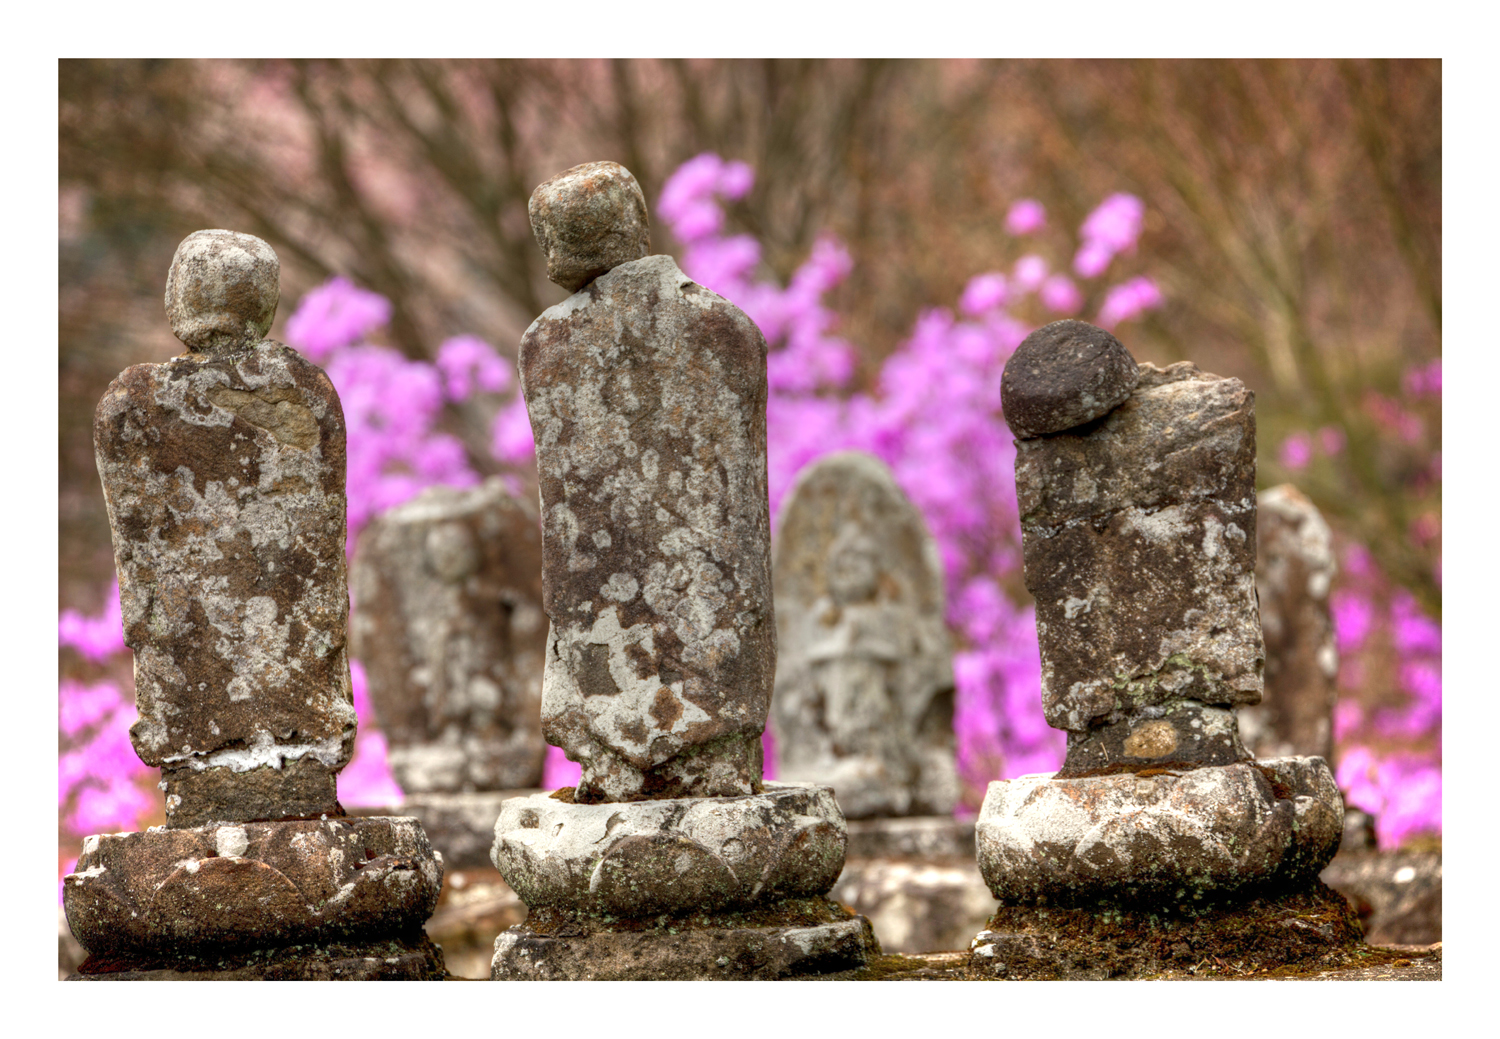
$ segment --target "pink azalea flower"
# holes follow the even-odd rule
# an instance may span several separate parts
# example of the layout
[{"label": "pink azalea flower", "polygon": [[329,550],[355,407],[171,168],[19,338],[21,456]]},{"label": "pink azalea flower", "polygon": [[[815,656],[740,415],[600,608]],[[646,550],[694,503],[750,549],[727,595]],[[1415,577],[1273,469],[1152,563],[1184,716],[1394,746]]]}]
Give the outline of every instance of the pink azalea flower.
[{"label": "pink azalea flower", "polygon": [[1307,433],[1298,430],[1285,438],[1279,450],[1278,457],[1281,464],[1293,472],[1303,470],[1310,462],[1312,455],[1312,439]]},{"label": "pink azalea flower", "polygon": [[995,271],[973,277],[967,284],[959,301],[959,310],[970,316],[978,316],[1005,304],[1008,298],[1008,285],[1004,275]]},{"label": "pink azalea flower", "polygon": [[372,331],[388,322],[391,314],[391,304],[384,297],[358,288],[346,278],[336,276],[303,297],[294,313],[288,320],[285,333],[289,344],[316,361],[335,350],[355,343]]},{"label": "pink azalea flower", "polygon": [[1125,321],[1130,320],[1146,310],[1158,307],[1163,299],[1161,292],[1150,278],[1142,276],[1134,278],[1113,287],[1107,292],[1095,322],[1103,328],[1114,328]]},{"label": "pink azalea flower", "polygon": [[1013,273],[1016,284],[1022,293],[1036,290],[1047,277],[1048,269],[1046,262],[1042,257],[1034,254],[1029,254],[1022,257],[1016,262]]},{"label": "pink azalea flower", "polygon": [[1072,281],[1064,275],[1054,274],[1046,279],[1041,286],[1039,296],[1044,305],[1055,313],[1066,315],[1074,314],[1081,308],[1083,301],[1082,293]]},{"label": "pink azalea flower", "polygon": [[1010,208],[1005,219],[1005,227],[1010,234],[1019,236],[1033,233],[1041,229],[1045,224],[1045,210],[1040,202],[1030,199],[1022,199],[1013,204]]}]

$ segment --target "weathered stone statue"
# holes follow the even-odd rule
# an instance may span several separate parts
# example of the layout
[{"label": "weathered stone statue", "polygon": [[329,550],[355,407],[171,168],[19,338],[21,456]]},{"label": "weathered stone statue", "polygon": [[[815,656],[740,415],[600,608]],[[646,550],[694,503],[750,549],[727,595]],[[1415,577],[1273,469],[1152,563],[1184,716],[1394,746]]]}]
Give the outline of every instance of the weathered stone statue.
[{"label": "weathered stone statue", "polygon": [[541,735],[540,697],[547,624],[541,608],[541,540],[534,508],[512,497],[497,479],[472,488],[435,487],[372,520],[362,534],[352,567],[356,608],[350,643],[367,674],[371,699],[388,742],[391,770],[407,795],[538,787],[546,748]]},{"label": "weathered stone statue", "polygon": [[536,440],[541,500],[544,607],[550,622],[542,700],[543,733],[583,767],[576,790],[506,801],[495,827],[494,864],[531,909],[527,922],[498,936],[492,971],[495,978],[771,977],[859,965],[871,941],[868,923],[823,898],[843,866],[844,820],[827,787],[761,782],[761,743],[775,670],[766,477],[766,344],[757,327],[734,305],[687,279],[668,256],[650,256],[644,197],[630,172],[612,162],[576,166],[538,187],[530,203],[531,220],[553,280],[574,293],[527,329],[520,351],[521,383]]},{"label": "weathered stone statue", "polygon": [[[1026,585],[1036,598],[1045,718],[1068,735],[1067,761],[1056,775],[992,782],[977,824],[978,863],[1001,909],[975,942],[974,959],[1019,975],[1128,973],[1207,953],[1271,960],[1320,956],[1358,939],[1347,905],[1316,879],[1340,843],[1343,803],[1326,762],[1317,756],[1254,760],[1239,738],[1234,710],[1261,698],[1264,653],[1255,596],[1254,396],[1237,380],[1205,374],[1186,361],[1163,369],[1137,363],[1111,334],[1078,321],[1060,321],[1032,333],[1010,359],[1001,378],[1004,411],[1018,439],[1016,469]],[[1317,918],[1311,930],[1286,922]]]},{"label": "weathered stone statue", "polygon": [[944,620],[944,590],[938,549],[919,514],[880,460],[856,451],[824,456],[801,473],[782,506],[774,555],[779,664],[772,708],[780,777],[831,784],[846,818],[951,814],[958,794],[954,752],[951,647]]},{"label": "weathered stone statue", "polygon": [[1298,755],[1330,757],[1333,749],[1332,726],[1339,658],[1328,598],[1336,568],[1330,529],[1315,505],[1289,483],[1259,493],[1256,586],[1266,652],[1264,697],[1261,703],[1238,712],[1247,748],[1259,757]]},{"label": "weathered stone statue", "polygon": [[441,955],[421,934],[438,896],[442,868],[415,819],[347,819],[336,798],[336,774],[350,758],[356,729],[345,649],[345,428],[338,396],[325,374],[294,351],[266,338],[279,297],[279,262],[268,244],[247,234],[199,231],[181,243],[168,276],[165,305],[174,332],[189,349],[168,363],[135,365],[115,380],[96,411],[95,448],[114,538],[126,641],[134,651],[139,719],[131,736],[141,760],[161,768],[167,824],[162,831],[91,836],[64,889],[68,920],[89,956],[82,977],[441,977]]}]

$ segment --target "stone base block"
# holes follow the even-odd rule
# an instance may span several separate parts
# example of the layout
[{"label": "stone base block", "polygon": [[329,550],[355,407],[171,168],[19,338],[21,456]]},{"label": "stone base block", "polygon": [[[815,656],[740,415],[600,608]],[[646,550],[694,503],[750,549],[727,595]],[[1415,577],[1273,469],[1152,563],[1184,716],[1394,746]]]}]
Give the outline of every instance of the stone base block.
[{"label": "stone base block", "polygon": [[576,804],[545,794],[506,801],[495,824],[494,865],[531,910],[552,908],[603,921],[754,906],[786,898],[822,896],[833,886],[845,861],[846,829],[831,788],[809,784],[766,783],[762,794],[733,797]]},{"label": "stone base block", "polygon": [[1343,802],[1326,761],[1316,757],[1298,757],[1176,771],[1148,768],[1135,773],[1064,779],[1042,774],[991,783],[976,826],[978,863],[990,890],[1001,903],[1020,905],[1086,906],[1094,903],[1172,905],[1209,901],[1233,892],[1263,889],[1289,890],[1315,878],[1336,852],[1342,833]]},{"label": "stone base block", "polygon": [[1297,892],[1257,897],[1233,905],[1202,911],[1125,906],[1078,908],[1002,905],[972,942],[969,967],[991,977],[1032,980],[1098,980],[1142,977],[1169,972],[1269,971],[1285,967],[1339,966],[1352,961],[1363,949],[1362,931],[1347,900],[1315,879]]},{"label": "stone base block", "polygon": [[235,951],[380,940],[420,933],[437,902],[444,868],[415,819],[396,817],[256,822],[90,836],[73,872],[64,878],[64,905],[73,933],[96,964],[108,964],[110,969],[174,967],[195,957],[218,957]]},{"label": "stone base block", "polygon": [[414,940],[390,940],[351,945],[300,946],[260,951],[236,957],[186,957],[172,967],[74,973],[66,979],[72,981],[202,980],[215,981],[244,980],[443,980],[447,977],[442,950],[425,937]]},{"label": "stone base block", "polygon": [[545,934],[528,924],[517,925],[496,937],[491,980],[770,980],[857,970],[881,953],[869,921],[824,901],[823,921],[807,921],[805,904],[788,910],[785,922],[778,926],[773,913],[758,912],[755,925],[717,926],[678,919],[667,925],[638,929],[585,931],[564,927]]}]

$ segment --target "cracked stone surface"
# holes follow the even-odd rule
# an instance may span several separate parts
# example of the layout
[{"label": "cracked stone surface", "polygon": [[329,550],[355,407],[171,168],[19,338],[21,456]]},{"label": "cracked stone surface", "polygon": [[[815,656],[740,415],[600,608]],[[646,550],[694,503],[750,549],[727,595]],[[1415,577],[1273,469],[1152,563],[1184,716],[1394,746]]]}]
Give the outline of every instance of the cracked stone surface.
[{"label": "cracked stone surface", "polygon": [[632,918],[758,905],[779,899],[821,895],[831,888],[842,869],[847,838],[844,821],[829,788],[806,784],[766,783],[762,794],[730,798],[695,798],[607,804],[571,804],[546,794],[507,800],[495,824],[494,865],[529,908],[552,907],[589,915]]},{"label": "cracked stone surface", "polygon": [[779,777],[830,784],[847,819],[951,813],[958,791],[954,757],[952,648],[944,619],[944,589],[939,551],[921,516],[881,461],[860,451],[828,455],[802,471],[781,507],[773,560],[779,663],[772,705]]},{"label": "cracked stone surface", "polygon": [[187,962],[228,952],[317,943],[370,941],[400,935],[416,936],[435,907],[444,868],[415,819],[378,817],[226,824],[87,837],[74,872],[64,877],[64,905],[73,934],[95,962],[105,961],[111,971],[134,967],[185,967]]},{"label": "cracked stone surface", "polygon": [[180,248],[168,281],[167,310],[190,351],[165,363],[134,365],[114,380],[95,412],[96,457],[112,529],[126,643],[134,652],[138,720],[130,733],[141,760],[162,770],[169,827],[192,827],[214,820],[243,821],[336,813],[335,776],[352,754],[355,728],[345,644],[348,606],[345,571],[345,425],[338,396],[324,372],[282,344],[259,338],[275,310],[274,252],[252,237],[214,230],[191,235]]},{"label": "cracked stone surface", "polygon": [[1336,683],[1339,661],[1328,596],[1336,569],[1330,529],[1316,506],[1290,483],[1262,491],[1258,497],[1256,583],[1265,649],[1264,695],[1261,704],[1241,710],[1237,715],[1247,748],[1258,756],[1310,755],[1329,757],[1333,749],[1332,717],[1337,698]]},{"label": "cracked stone surface", "polygon": [[[1045,719],[1069,734],[1064,776],[1108,766],[1177,762],[1205,764],[1247,759],[1227,710],[1260,702],[1264,649],[1255,597],[1255,426],[1252,394],[1240,381],[1203,373],[1188,361],[1162,369],[1142,363],[1137,387],[1123,403],[1086,428],[1018,442],[1016,468],[1026,585],[1035,597]],[[1203,738],[1208,729],[1217,729],[1223,738]]]},{"label": "cracked stone surface", "polygon": [[765,339],[739,308],[689,280],[668,256],[652,256],[615,267],[533,322],[519,350],[521,382],[537,447],[543,534],[544,607],[550,621],[542,699],[543,735],[583,767],[576,798],[582,802],[694,796],[736,796],[756,792],[761,776],[761,743],[777,665],[770,568],[765,425],[767,392]]},{"label": "cracked stone surface", "polygon": [[388,761],[406,795],[506,790],[540,786],[546,746],[541,730],[541,687],[548,626],[542,608],[541,535],[534,507],[511,496],[497,479],[472,488],[435,487],[373,519],[361,534],[351,570],[356,609],[351,619],[350,647],[367,674],[371,700],[388,743]]}]

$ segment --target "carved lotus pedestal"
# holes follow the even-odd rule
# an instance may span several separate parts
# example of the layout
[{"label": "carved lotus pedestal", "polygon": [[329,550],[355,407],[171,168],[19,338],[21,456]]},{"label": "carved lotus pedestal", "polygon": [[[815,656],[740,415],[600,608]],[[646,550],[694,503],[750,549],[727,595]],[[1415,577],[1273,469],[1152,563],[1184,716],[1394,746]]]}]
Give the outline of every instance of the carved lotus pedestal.
[{"label": "carved lotus pedestal", "polygon": [[495,826],[494,864],[530,909],[527,921],[498,935],[492,966],[493,980],[546,980],[769,979],[857,969],[879,952],[869,922],[825,898],[842,869],[847,838],[844,819],[828,786],[766,783],[762,794],[576,805],[553,794],[512,799],[506,803]]},{"label": "carved lotus pedestal", "polygon": [[1343,898],[1317,880],[1341,840],[1342,801],[1327,763],[1320,757],[1288,757],[1177,771],[1159,768],[1067,779],[1038,775],[991,783],[975,829],[980,870],[1000,907],[971,945],[970,965],[1016,978],[1094,978],[1139,976],[1217,959],[1271,967],[1336,959],[1362,941],[1358,921]]},{"label": "carved lotus pedestal", "polygon": [[64,905],[70,928],[89,955],[72,980],[311,980],[442,979],[445,973],[441,952],[425,936],[422,927],[436,905],[444,868],[415,818],[377,817],[240,823],[90,836],[74,871],[64,878]]}]

